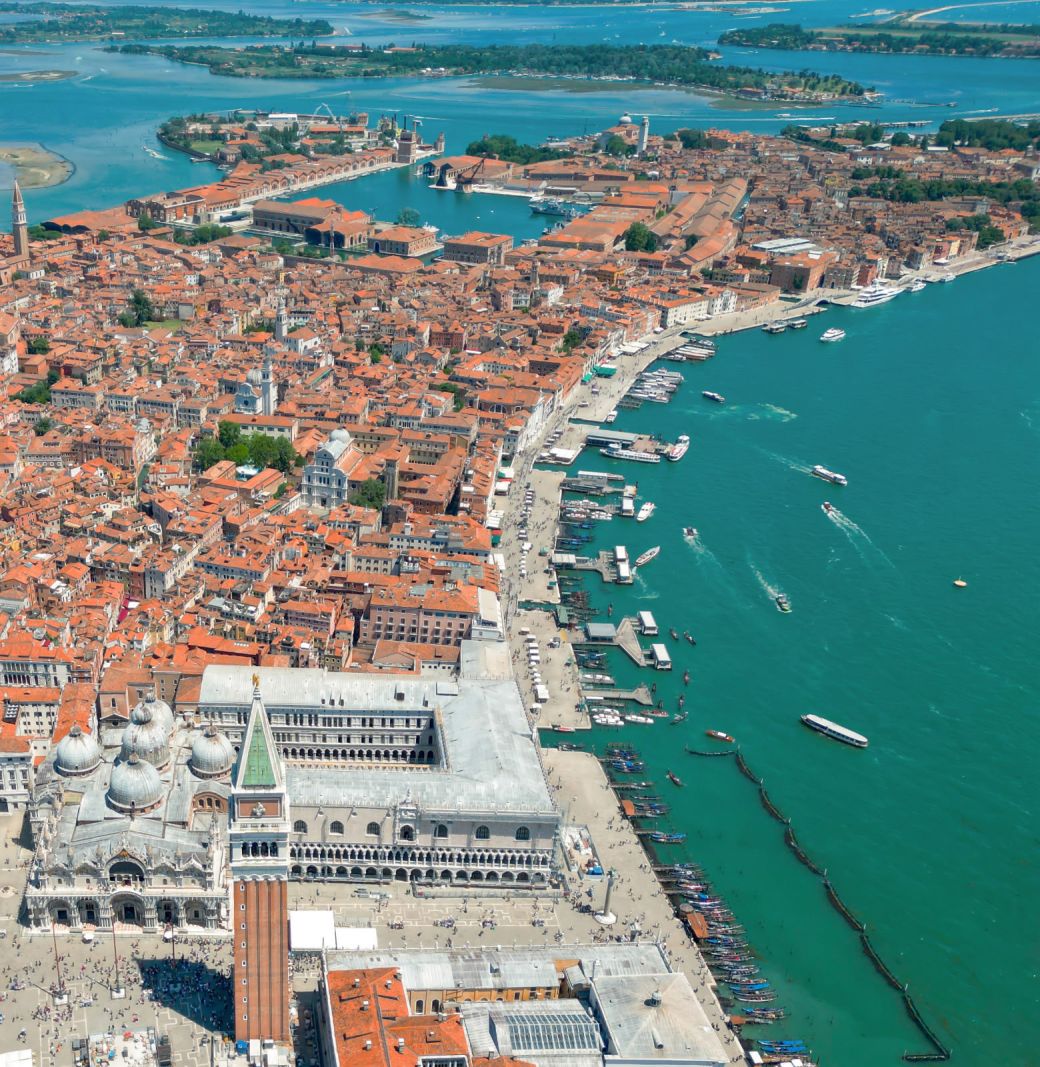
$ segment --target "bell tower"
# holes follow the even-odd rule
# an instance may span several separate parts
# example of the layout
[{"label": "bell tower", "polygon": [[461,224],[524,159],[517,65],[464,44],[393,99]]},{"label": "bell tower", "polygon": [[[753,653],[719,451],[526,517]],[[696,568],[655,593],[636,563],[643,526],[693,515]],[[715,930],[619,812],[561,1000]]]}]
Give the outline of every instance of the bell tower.
[{"label": "bell tower", "polygon": [[287,897],[289,820],[289,806],[281,761],[260,692],[258,675],[254,675],[252,702],[232,781],[229,836],[232,884],[231,923],[234,941],[233,997],[236,1041],[269,1040],[286,1046],[289,1042],[288,903]]},{"label": "bell tower", "polygon": [[28,260],[30,255],[27,221],[26,210],[18,182],[16,179],[13,186],[12,201],[12,225],[15,257],[20,260]]}]

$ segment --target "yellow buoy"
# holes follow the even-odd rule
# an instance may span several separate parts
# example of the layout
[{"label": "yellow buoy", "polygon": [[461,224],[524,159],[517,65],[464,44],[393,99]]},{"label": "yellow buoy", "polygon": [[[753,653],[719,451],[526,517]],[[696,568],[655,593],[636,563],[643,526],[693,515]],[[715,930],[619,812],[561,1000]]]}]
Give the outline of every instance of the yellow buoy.
[{"label": "yellow buoy", "polygon": [[958,588],[963,588],[967,587],[967,582],[961,578],[957,578],[959,579],[954,580],[953,585]]}]

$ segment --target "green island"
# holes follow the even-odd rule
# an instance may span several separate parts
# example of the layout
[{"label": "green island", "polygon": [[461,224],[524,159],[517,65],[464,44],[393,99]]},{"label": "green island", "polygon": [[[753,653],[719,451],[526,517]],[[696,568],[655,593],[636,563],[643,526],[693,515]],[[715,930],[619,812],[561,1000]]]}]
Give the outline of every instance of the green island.
[{"label": "green island", "polygon": [[882,54],[918,54],[991,58],[1040,58],[1040,26],[943,23],[913,23],[904,17],[875,27],[805,29],[799,25],[780,23],[730,30],[720,36],[718,44],[795,51],[837,51]]},{"label": "green island", "polygon": [[720,92],[740,92],[763,99],[820,101],[864,97],[870,91],[846,78],[807,71],[775,73],[749,67],[720,65],[711,61],[712,53],[700,48],[668,45],[540,45],[476,47],[472,45],[349,47],[309,43],[286,47],[265,44],[234,49],[208,45],[115,45],[108,50],[131,54],[153,54],[184,63],[207,66],[213,74],[263,78],[304,78],[382,77],[398,75],[467,75],[500,73],[559,75],[693,87]]},{"label": "green island", "polygon": [[0,43],[11,43],[96,41],[130,37],[145,38],[169,38],[247,36],[319,37],[333,34],[333,26],[324,19],[284,19],[233,12],[153,6],[120,6],[78,5],[52,2],[36,3],[12,2],[0,2],[0,12],[37,16],[31,19],[0,26]]}]

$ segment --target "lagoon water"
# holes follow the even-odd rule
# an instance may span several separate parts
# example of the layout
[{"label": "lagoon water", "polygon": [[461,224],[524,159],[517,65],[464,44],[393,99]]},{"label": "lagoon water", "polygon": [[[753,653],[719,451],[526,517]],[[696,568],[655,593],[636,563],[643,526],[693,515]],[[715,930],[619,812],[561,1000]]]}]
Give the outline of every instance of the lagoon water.
[{"label": "lagoon water", "polygon": [[[596,534],[600,545],[664,546],[631,590],[594,590],[619,611],[653,610],[660,624],[696,633],[699,646],[675,648],[676,672],[656,679],[671,708],[687,665],[692,674],[684,726],[626,727],[661,779],[669,766],[688,784],[672,797],[675,823],[691,833],[684,852],[703,863],[738,915],[793,1016],[784,1032],[807,1039],[826,1063],[854,1067],[895,1064],[904,1049],[925,1050],[895,994],[883,983],[808,871],[798,864],[733,761],[686,757],[682,745],[707,746],[706,727],[733,732],[810,853],[823,865],[958,1060],[969,1065],[1028,1063],[1040,1037],[1036,982],[1038,872],[1034,789],[1040,673],[1036,668],[1040,526],[1037,481],[1040,405],[1033,308],[1040,285],[1040,260],[995,268],[869,311],[831,311],[797,334],[724,337],[712,363],[682,367],[688,380],[673,405],[622,413],[617,428],[692,434],[694,444],[682,463],[625,470],[659,508],[645,525],[613,523]],[[25,196],[32,220],[210,180],[217,172],[156,145],[153,129],[168,114],[243,106],[309,111],[320,105],[421,115],[425,134],[446,131],[450,153],[486,132],[508,131],[525,141],[600,129],[625,111],[647,115],[658,132],[686,125],[779,130],[788,107],[744,108],[694,93],[616,84],[591,92],[486,89],[473,79],[267,82],[224,78],[152,57],[122,57],[83,44],[15,49],[0,56],[0,70],[73,69],[76,79],[27,87],[0,82],[0,138],[41,142],[76,163],[70,182]],[[729,26],[781,20],[828,26],[872,7],[831,0],[784,4],[782,14],[764,16],[617,8],[423,6],[432,19],[405,26],[359,16],[375,9],[355,4],[253,0],[250,11],[327,18],[365,41],[673,41],[707,45]],[[727,60],[779,69],[832,69],[887,92],[881,108],[819,107],[798,117],[913,119],[1040,111],[1040,67],[1027,61],[812,55],[729,50]],[[388,218],[408,204],[450,234],[474,227],[535,237],[545,225],[518,199],[444,194],[399,170],[331,188],[322,193]],[[870,736],[870,749],[858,752],[809,733],[797,723],[804,711],[822,713]],[[1040,22],[1040,3],[948,13]],[[846,490],[827,486],[804,473],[816,462],[848,474]],[[820,345],[815,338],[829,324],[849,331],[842,345]],[[773,589],[789,594],[794,612],[781,616],[771,602]],[[729,397],[721,409],[700,399],[702,387]],[[702,531],[695,548],[679,536],[687,523]],[[618,659],[612,672],[634,681],[636,670]],[[841,513],[830,519],[819,508],[827,498]],[[950,582],[962,574],[970,587],[956,592]]]},{"label": "lagoon water", "polygon": [[[1035,491],[1040,440],[1040,382],[1031,327],[1019,308],[1040,283],[1039,259],[940,284],[869,311],[832,309],[801,331],[771,337],[757,330],[718,339],[718,355],[709,363],[674,365],[687,379],[671,404],[621,412],[614,429],[693,438],[684,460],[647,467],[586,453],[578,462],[584,469],[621,471],[658,507],[650,521],[602,523],[589,550],[625,543],[632,557],[655,544],[663,549],[628,588],[586,581],[595,605],[619,615],[652,610],[676,664],[671,674],[642,672],[617,652],[609,668],[622,685],[654,681],[670,712],[685,690],[687,722],[623,727],[620,736],[638,746],[688,842],[663,851],[700,861],[747,931],[791,1015],[783,1030],[806,1039],[828,1064],[873,1067],[928,1048],[819,885],[783,843],[783,833],[732,761],[686,755],[682,748],[719,749],[704,730],[730,732],[807,849],[868,928],[875,945],[960,1064],[1028,1063],[1036,1040],[1036,803],[1032,772],[1040,745],[1040,677],[1035,664],[1040,510]],[[868,735],[870,748],[855,750],[807,731],[798,721],[810,711]],[[807,474],[818,463],[848,475],[848,487],[833,487]],[[847,330],[845,342],[820,345],[818,335],[829,325]],[[666,636],[672,626],[697,637],[696,648]],[[771,597],[786,592],[793,612],[781,615]],[[687,783],[680,793],[664,780],[669,768]],[[724,407],[701,398],[702,388],[723,393]],[[593,736],[600,747],[620,733],[599,730]],[[681,536],[686,524],[700,531],[693,546]],[[839,510],[829,518],[820,507],[825,499]]]}]

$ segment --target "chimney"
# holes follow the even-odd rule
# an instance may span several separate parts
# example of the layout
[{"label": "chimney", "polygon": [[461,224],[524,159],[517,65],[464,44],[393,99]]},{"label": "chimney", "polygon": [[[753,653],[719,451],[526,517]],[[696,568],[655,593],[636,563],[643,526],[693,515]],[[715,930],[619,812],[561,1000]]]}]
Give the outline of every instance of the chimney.
[{"label": "chimney", "polygon": [[388,990],[392,988],[392,980],[388,978],[385,983],[385,986]]},{"label": "chimney", "polygon": [[397,1050],[399,1053],[403,1053],[405,1048],[405,1039],[402,1037],[398,1037],[397,1042]]},{"label": "chimney", "polygon": [[366,1012],[369,1008],[369,999],[363,999],[361,1006],[361,1010]]},{"label": "chimney", "polygon": [[353,988],[359,988],[360,984],[360,979],[359,977],[355,977],[353,981]]},{"label": "chimney", "polygon": [[364,1051],[370,1051],[372,1047],[372,1041],[369,1039],[364,1042]]}]

